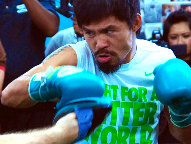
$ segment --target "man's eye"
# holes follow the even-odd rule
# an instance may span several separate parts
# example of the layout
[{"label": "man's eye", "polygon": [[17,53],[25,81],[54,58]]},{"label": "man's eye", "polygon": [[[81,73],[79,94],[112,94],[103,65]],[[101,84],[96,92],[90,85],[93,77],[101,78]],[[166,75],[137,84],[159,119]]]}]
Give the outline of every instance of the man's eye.
[{"label": "man's eye", "polygon": [[92,36],[94,36],[94,32],[89,31],[85,31],[85,34],[91,37]]},{"label": "man's eye", "polygon": [[113,30],[106,30],[105,33],[108,34],[112,34],[113,32]]},{"label": "man's eye", "polygon": [[108,34],[111,34],[115,31],[112,30],[108,30]]}]

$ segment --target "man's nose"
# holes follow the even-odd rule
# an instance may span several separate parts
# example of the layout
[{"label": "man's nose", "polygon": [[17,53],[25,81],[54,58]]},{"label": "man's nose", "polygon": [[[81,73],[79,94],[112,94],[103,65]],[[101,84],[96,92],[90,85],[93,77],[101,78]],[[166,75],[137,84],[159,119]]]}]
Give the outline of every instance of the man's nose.
[{"label": "man's nose", "polygon": [[108,43],[106,39],[99,37],[98,39],[97,37],[96,44],[96,49],[100,49],[105,48],[108,46]]}]

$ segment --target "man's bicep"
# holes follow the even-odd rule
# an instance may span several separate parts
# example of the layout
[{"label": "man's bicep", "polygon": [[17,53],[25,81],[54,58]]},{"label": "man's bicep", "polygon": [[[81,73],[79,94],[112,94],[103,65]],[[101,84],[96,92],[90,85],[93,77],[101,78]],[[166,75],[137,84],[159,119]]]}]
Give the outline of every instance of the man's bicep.
[{"label": "man's bicep", "polygon": [[2,94],[1,101],[4,105],[14,107],[20,108],[24,108],[32,106],[37,102],[34,101],[30,98],[28,90],[30,81],[34,74],[42,72],[45,72],[50,66],[54,68],[59,66],[68,65],[76,65],[77,63],[77,57],[75,52],[71,47],[67,47],[65,48],[61,48],[53,53],[49,56],[40,64],[34,67],[24,74],[16,79],[12,82],[4,89]]},{"label": "man's bicep", "polygon": [[77,64],[77,57],[76,53],[72,47],[64,46],[56,50],[52,53],[46,57],[46,58],[42,63],[45,67],[49,67],[50,66],[55,67],[67,65],[71,65],[76,66]]},{"label": "man's bicep", "polygon": [[62,47],[58,49],[53,52],[44,59],[41,64],[38,65],[34,67],[27,72],[21,76],[21,78],[24,77],[31,77],[35,74],[41,72],[45,72],[49,67],[53,67],[53,68],[66,65],[71,65],[76,66],[77,64],[77,57],[76,52],[72,49],[74,48],[68,47]]}]

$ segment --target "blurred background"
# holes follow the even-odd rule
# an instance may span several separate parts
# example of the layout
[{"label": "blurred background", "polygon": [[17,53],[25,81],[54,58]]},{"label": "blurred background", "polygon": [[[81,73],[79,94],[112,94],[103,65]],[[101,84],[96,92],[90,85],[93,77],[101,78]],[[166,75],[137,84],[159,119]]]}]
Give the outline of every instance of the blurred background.
[{"label": "blurred background", "polygon": [[[181,8],[182,8],[190,12],[191,12],[191,0],[140,0],[141,10],[142,20],[142,24],[141,33],[139,37],[138,38],[144,39],[151,40],[156,43],[158,43],[158,39],[160,39],[163,32],[162,29],[163,22],[164,22],[166,17],[172,12]],[[60,18],[60,22],[59,31],[62,30],[66,29],[73,26],[73,21],[69,18],[66,17],[59,13],[58,14]],[[47,45],[51,37],[48,37],[46,40],[46,45]]]}]

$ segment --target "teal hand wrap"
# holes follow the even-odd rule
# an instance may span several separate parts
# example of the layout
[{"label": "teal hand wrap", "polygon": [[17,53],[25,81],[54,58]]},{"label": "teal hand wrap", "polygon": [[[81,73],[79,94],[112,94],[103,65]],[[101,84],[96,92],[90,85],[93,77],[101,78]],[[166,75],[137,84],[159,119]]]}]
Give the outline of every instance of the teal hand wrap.
[{"label": "teal hand wrap", "polygon": [[183,127],[181,128],[186,127],[190,125],[191,125],[191,113],[187,114],[181,114],[181,115],[174,113],[170,107],[169,108],[170,115],[171,119],[171,122],[178,127]]},{"label": "teal hand wrap", "polygon": [[40,95],[40,89],[42,81],[42,77],[44,77],[45,73],[38,73],[36,74],[32,77],[30,81],[28,90],[29,94],[29,95],[31,98],[32,99],[35,101],[45,102],[47,100],[42,99]]},{"label": "teal hand wrap", "polygon": [[178,127],[185,127],[191,125],[191,69],[189,65],[187,63],[180,59],[176,58],[169,60],[165,63],[156,67],[153,73],[154,73],[155,76],[154,81],[154,85],[156,93],[156,95],[161,102],[162,103],[168,106],[172,123]]},{"label": "teal hand wrap", "polygon": [[33,76],[30,81],[29,84],[28,93],[29,91],[29,96],[35,101],[42,102],[51,101],[57,99],[57,98],[58,97],[53,94],[52,93],[54,92],[49,90],[49,86],[48,88],[46,82],[47,81],[47,77],[52,73],[54,72],[53,68],[51,67],[45,72],[38,73],[34,75]]},{"label": "teal hand wrap", "polygon": [[[28,91],[31,98],[32,99],[35,101],[44,102],[48,101],[52,101],[56,99],[61,98],[62,94],[61,87],[60,83],[62,83],[62,89],[67,88],[66,86],[69,85],[72,83],[70,78],[72,78],[74,73],[75,74],[84,71],[81,69],[77,68],[73,66],[64,66],[53,69],[52,67],[49,67],[47,71],[44,73],[38,73],[33,76],[30,81]],[[69,80],[69,84],[68,83]],[[64,86],[65,84],[65,87]]]}]

